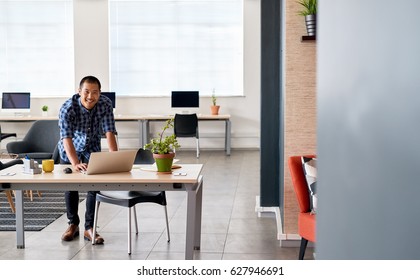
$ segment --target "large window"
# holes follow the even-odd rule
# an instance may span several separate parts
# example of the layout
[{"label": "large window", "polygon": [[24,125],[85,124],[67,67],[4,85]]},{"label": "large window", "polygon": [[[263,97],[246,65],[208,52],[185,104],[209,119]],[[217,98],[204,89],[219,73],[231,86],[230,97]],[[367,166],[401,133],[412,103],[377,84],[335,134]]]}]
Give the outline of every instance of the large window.
[{"label": "large window", "polygon": [[0,91],[22,91],[31,92],[31,96],[38,97],[67,95],[74,91],[73,16],[73,1],[59,0],[44,0],[12,1],[0,0]]},{"label": "large window", "polygon": [[243,0],[134,0],[128,1],[110,0],[111,79],[110,84],[112,90],[124,95],[151,96],[168,96],[172,90],[199,90],[201,95],[211,95],[213,92],[219,96],[233,96],[243,95]]}]

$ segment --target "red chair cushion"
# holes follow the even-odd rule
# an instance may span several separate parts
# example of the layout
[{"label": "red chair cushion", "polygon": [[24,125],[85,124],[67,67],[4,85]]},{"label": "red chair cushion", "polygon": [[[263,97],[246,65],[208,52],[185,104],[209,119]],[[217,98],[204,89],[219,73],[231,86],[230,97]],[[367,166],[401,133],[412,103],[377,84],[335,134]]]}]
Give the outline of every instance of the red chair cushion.
[{"label": "red chair cushion", "polygon": [[316,230],[316,215],[309,213],[299,213],[298,220],[298,232],[300,236],[312,242],[315,242],[316,238],[315,234]]}]

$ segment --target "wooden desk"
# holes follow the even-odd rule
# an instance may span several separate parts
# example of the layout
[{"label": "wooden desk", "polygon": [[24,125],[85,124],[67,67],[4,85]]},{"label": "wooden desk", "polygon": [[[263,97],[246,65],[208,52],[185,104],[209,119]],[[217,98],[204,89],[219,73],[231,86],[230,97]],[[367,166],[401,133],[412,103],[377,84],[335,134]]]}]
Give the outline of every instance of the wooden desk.
[{"label": "wooden desk", "polygon": [[[198,121],[225,121],[225,147],[226,155],[231,155],[231,126],[230,115],[207,115],[197,114]],[[143,116],[142,140],[141,147],[142,147],[147,143],[149,143],[150,127],[150,122],[165,121],[174,117],[174,115],[150,115],[146,116]]]},{"label": "wooden desk", "polygon": [[[24,213],[23,196],[22,191],[27,190],[72,190],[85,191],[124,190],[147,191],[183,191],[187,192],[187,215],[186,236],[185,259],[193,259],[194,249],[199,250],[201,241],[201,222],[203,178],[201,174],[202,164],[184,164],[179,171],[187,173],[187,176],[177,176],[170,174],[160,174],[156,172],[146,171],[140,170],[139,166],[134,166],[132,172],[95,175],[88,175],[77,172],[70,174],[64,174],[63,169],[68,165],[56,165],[53,172],[34,175],[23,174],[23,165],[15,165],[11,167],[0,171],[0,183],[2,189],[16,191],[15,204],[16,202],[16,228],[17,248],[22,249],[25,247],[24,223]],[[16,175],[10,176],[1,176],[7,173],[16,173]]]}]

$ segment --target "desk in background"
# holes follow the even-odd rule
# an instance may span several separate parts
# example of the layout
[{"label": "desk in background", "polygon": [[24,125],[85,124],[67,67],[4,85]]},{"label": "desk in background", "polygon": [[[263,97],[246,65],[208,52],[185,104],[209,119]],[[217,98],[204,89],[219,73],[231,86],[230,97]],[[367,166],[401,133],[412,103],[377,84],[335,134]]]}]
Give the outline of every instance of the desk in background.
[{"label": "desk in background", "polygon": [[[197,114],[198,121],[225,121],[225,147],[226,155],[231,155],[231,126],[230,115],[207,115]],[[175,117],[172,115],[150,115],[143,117],[142,138],[141,148],[145,144],[149,142],[150,128],[150,122],[165,121],[169,119]]]},{"label": "desk in background", "polygon": [[13,176],[0,176],[0,181],[1,189],[16,191],[15,201],[16,211],[16,228],[17,248],[21,249],[25,248],[24,216],[23,190],[54,190],[103,191],[107,190],[112,191],[130,190],[135,191],[185,191],[187,194],[187,215],[186,236],[185,259],[193,259],[194,249],[200,250],[201,238],[202,189],[203,187],[203,178],[201,174],[203,164],[185,164],[181,166],[180,171],[188,174],[185,176],[175,176],[171,174],[162,174],[155,172],[141,170],[138,166],[134,166],[131,172],[92,175],[88,175],[77,172],[66,174],[62,171],[68,165],[56,165],[53,172],[34,175],[23,174],[23,165],[17,165],[1,170],[0,174],[13,173],[17,174]]},{"label": "desk in background", "polygon": [[[143,147],[147,143],[149,142],[150,128],[150,122],[154,122],[165,121],[175,116],[171,115],[125,115],[115,114],[114,116],[116,122],[121,121],[137,121],[139,128],[139,147]],[[226,155],[231,155],[231,126],[230,115],[206,115],[198,114],[198,121],[225,121],[225,147]],[[0,116],[0,122],[33,122],[39,120],[58,120],[58,116],[49,116],[45,117],[41,116]]]}]

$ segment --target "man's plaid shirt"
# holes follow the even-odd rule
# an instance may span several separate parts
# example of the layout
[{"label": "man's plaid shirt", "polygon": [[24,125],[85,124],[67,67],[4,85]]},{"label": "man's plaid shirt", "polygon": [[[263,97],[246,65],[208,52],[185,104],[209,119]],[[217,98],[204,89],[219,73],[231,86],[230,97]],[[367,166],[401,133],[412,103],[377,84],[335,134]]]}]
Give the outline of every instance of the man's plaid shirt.
[{"label": "man's plaid shirt", "polygon": [[61,159],[66,162],[70,162],[64,149],[63,142],[63,138],[72,138],[73,143],[79,160],[84,160],[88,161],[90,157],[90,153],[101,151],[101,138],[104,133],[109,132],[116,134],[116,130],[112,104],[110,99],[101,95],[97,104],[90,111],[83,107],[81,103],[79,94],[75,94],[62,105],[59,112],[59,117],[60,139],[58,146]]}]

